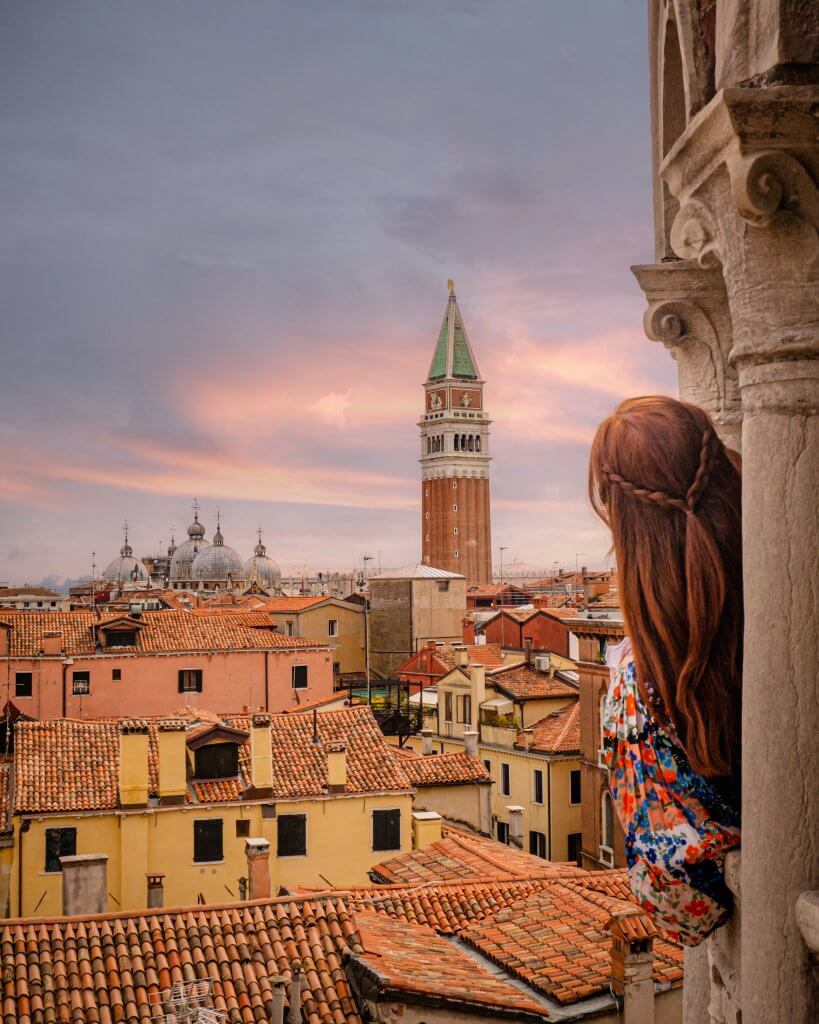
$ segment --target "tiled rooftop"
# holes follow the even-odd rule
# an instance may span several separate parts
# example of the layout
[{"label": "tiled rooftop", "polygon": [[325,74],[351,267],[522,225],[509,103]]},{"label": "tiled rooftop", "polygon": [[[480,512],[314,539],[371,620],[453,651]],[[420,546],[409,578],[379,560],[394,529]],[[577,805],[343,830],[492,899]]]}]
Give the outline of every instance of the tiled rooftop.
[{"label": "tiled rooftop", "polygon": [[[570,887],[561,881],[543,887],[540,891],[513,903],[491,916],[470,926],[459,934],[462,939],[528,984],[565,1005],[609,991],[611,976],[611,942],[610,923],[613,917],[628,918],[629,934],[635,938],[653,936],[655,932],[650,920],[633,902],[625,903],[578,885]],[[682,980],[682,949],[661,941],[655,947],[654,974],[656,982],[674,983]]]},{"label": "tiled rooftop", "polygon": [[[15,780],[14,808],[18,812],[46,812],[116,809],[119,805],[120,720],[85,721],[61,720],[19,722],[16,727]],[[347,750],[347,793],[406,791],[412,787],[402,762],[394,756],[366,705],[320,713],[316,718],[319,743],[314,745],[312,715],[270,715],[273,765],[273,795],[279,798],[323,795],[327,790],[327,768],[326,747],[329,742],[343,740]],[[239,777],[235,779],[191,782],[187,799],[207,803],[240,799],[250,783],[249,741],[244,741],[239,750]],[[217,722],[247,732],[250,727],[248,715],[217,716],[187,709],[178,716],[194,732],[202,721]],[[167,719],[145,719],[149,733],[149,789],[154,796],[158,789],[158,754],[157,731]]]},{"label": "tiled rooftop", "polygon": [[310,596],[286,596],[271,598],[265,601],[264,610],[273,613],[296,613],[301,612],[330,600],[331,595],[326,594]]},{"label": "tiled rooftop", "polygon": [[[570,754],[580,752],[580,699],[575,699],[572,703],[536,722],[533,727],[533,737],[530,749],[545,752]],[[523,733],[519,733],[516,746],[524,747]]]},{"label": "tiled rooftop", "polygon": [[475,783],[491,783],[491,777],[480,759],[463,752],[425,756],[401,758],[401,763],[413,786],[432,786]]},{"label": "tiled rooftop", "polygon": [[300,961],[302,976],[301,1009],[306,1024],[360,1024],[360,1018],[341,962],[345,951],[361,951],[354,918],[345,900],[327,897],[303,900],[289,898],[221,906],[201,906],[125,914],[62,919],[0,922],[0,953],[5,969],[3,1024],[68,1024],[146,1024],[154,1008],[161,1013],[161,993],[177,982],[210,979],[213,987],[208,1003],[234,1024],[257,1024],[271,1020],[272,1002],[271,978],[281,974],[289,980],[293,961]]},{"label": "tiled rooftop", "polygon": [[488,669],[502,667],[508,664],[509,660],[515,660],[515,656],[509,655],[504,656],[501,644],[477,644],[456,648],[451,645],[440,645],[433,654],[449,670],[454,668],[456,663],[455,656],[456,649],[465,650],[467,655],[467,664],[476,664],[483,665]]},{"label": "tiled rooftop", "polygon": [[[186,611],[164,610],[144,612],[138,621],[136,644],[134,648],[116,648],[114,652],[131,653],[161,653],[179,651],[259,650],[313,647],[317,645],[306,639],[286,636],[268,629],[252,628],[237,621],[232,614],[210,614],[202,616]],[[98,653],[95,643],[94,628],[123,617],[119,612],[96,619],[91,611],[81,610],[70,612],[3,611],[2,619],[11,623],[10,642],[11,656],[30,658],[40,656],[44,632],[61,632],[64,652],[67,656],[76,657]],[[262,624],[270,626],[269,618]]]},{"label": "tiled rooftop", "polygon": [[498,669],[490,669],[486,678],[487,685],[497,688],[512,698],[520,700],[575,697],[579,694],[577,685],[569,681],[558,672],[552,677],[527,664],[522,664]]},{"label": "tiled rooftop", "polygon": [[579,875],[582,870],[573,865],[553,863],[477,835],[450,826],[442,829],[442,839],[418,850],[414,850],[378,864],[370,872],[375,880],[388,883],[417,884],[448,881],[506,879],[513,877],[525,879]]},{"label": "tiled rooftop", "polygon": [[356,917],[362,950],[348,955],[378,984],[379,991],[387,997],[409,995],[422,1002],[434,998],[436,1002],[458,1006],[467,1004],[493,1014],[507,1016],[528,1013],[540,1019],[548,1015],[546,1008],[502,978],[495,977],[464,952],[423,925],[411,928],[381,915],[358,913]]}]

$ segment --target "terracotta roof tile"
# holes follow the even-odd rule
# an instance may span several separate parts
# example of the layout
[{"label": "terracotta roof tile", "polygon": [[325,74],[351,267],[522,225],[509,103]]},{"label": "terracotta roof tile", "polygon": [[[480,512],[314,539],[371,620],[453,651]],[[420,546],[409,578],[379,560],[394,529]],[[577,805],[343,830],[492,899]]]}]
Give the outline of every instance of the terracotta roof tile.
[{"label": "terracotta roof tile", "polygon": [[[650,920],[633,901],[625,902],[566,880],[558,880],[463,930],[460,937],[503,968],[562,1004],[573,1004],[589,996],[608,992],[611,978],[611,923],[613,918],[630,933],[650,936],[654,930]],[[655,950],[655,981],[678,981],[682,975],[682,949],[662,941]]]},{"label": "terracotta roof tile", "polygon": [[413,786],[431,786],[476,783],[491,783],[491,778],[481,760],[464,752],[417,757],[401,758],[402,766]]},{"label": "terracotta roof tile", "polygon": [[331,595],[324,594],[311,596],[287,596],[272,598],[265,601],[265,609],[272,613],[298,613],[320,604],[330,599]]},{"label": "terracotta roof tile", "polygon": [[546,673],[537,671],[532,665],[521,664],[497,669],[490,669],[487,675],[487,684],[501,690],[516,700],[574,697],[578,695],[578,686],[562,677],[558,671],[552,678]]},{"label": "terracotta roof tile", "polygon": [[0,833],[11,830],[11,805],[12,765],[8,762],[0,763]]},{"label": "terracotta roof tile", "polygon": [[[533,727],[533,737],[530,749],[540,751],[554,753],[580,753],[580,706],[579,699],[575,699],[572,703],[536,722]],[[519,732],[516,744],[517,748],[524,748],[524,734]]]},{"label": "terracotta roof tile", "polygon": [[442,839],[426,846],[377,864],[371,871],[371,877],[380,882],[410,884],[469,880],[476,881],[515,877],[524,879],[569,876],[583,873],[576,866],[549,862],[484,837],[448,826],[442,830]]},{"label": "terracotta roof tile", "polygon": [[[497,644],[475,644],[457,648],[466,651],[468,664],[473,663],[483,665],[489,669],[502,667],[506,665],[509,656],[504,657],[501,645]],[[455,667],[455,654],[456,648],[452,645],[441,645],[435,650],[434,654],[449,671]]]},{"label": "terracotta roof tile", "polygon": [[233,1022],[270,1021],[272,1008],[271,978],[279,974],[289,981],[292,963],[300,962],[302,978],[301,1009],[305,1024],[360,1024],[360,1017],[342,963],[344,953],[362,950],[353,915],[343,899],[329,897],[304,900],[288,898],[218,906],[198,906],[116,915],[0,922],[0,953],[3,963],[14,967],[5,973],[3,1021],[24,1024],[55,1022],[142,1024],[162,1008],[162,991],[181,981],[208,979],[213,983],[207,1004]]},{"label": "terracotta roof tile", "polygon": [[[51,812],[81,810],[107,810],[119,807],[120,720],[83,721],[64,719],[52,721],[21,721],[16,725],[15,784],[14,807],[16,812]],[[361,706],[318,713],[316,720],[319,743],[314,745],[312,715],[270,715],[274,796],[279,798],[321,795],[327,792],[327,743],[344,740],[347,749],[348,793],[406,791],[412,787],[403,765],[383,737],[368,707]],[[239,777],[235,779],[191,782],[189,797],[204,802],[240,800],[250,781],[249,740],[239,747]],[[195,734],[203,719],[247,732],[250,727],[248,715],[215,716],[187,709],[177,717]],[[168,718],[145,719],[149,734],[149,791],[155,796],[158,789],[158,731],[168,727]],[[127,720],[129,729],[135,720]],[[177,728],[181,721],[171,722]]]},{"label": "terracotta roof tile", "polygon": [[[175,651],[256,650],[314,647],[318,645],[306,639],[286,636],[268,629],[253,628],[236,621],[236,616],[229,614],[214,614],[199,616],[188,611],[165,610],[144,612],[139,620],[135,649],[136,653],[162,653]],[[96,651],[94,627],[122,618],[120,611],[96,620],[91,611],[81,610],[72,612],[6,611],[2,616],[11,623],[10,645],[12,657],[37,657],[41,652],[44,632],[55,631],[61,632],[64,651],[67,656],[93,655]]]},{"label": "terracotta roof tile", "polygon": [[358,912],[356,918],[362,950],[348,955],[377,982],[382,994],[408,994],[423,1002],[432,998],[459,1005],[477,1006],[507,1015],[529,1013],[538,1017],[547,1017],[548,1010],[505,980],[495,976],[462,951],[424,926],[409,927],[384,916]]}]

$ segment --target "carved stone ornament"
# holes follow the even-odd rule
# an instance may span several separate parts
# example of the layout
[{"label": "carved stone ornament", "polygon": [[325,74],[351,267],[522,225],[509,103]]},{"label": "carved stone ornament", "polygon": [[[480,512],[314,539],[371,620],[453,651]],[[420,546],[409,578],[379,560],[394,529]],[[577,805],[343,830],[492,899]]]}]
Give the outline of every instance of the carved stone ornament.
[{"label": "carved stone ornament", "polygon": [[683,205],[679,211],[672,226],[670,237],[672,248],[680,258],[696,262],[701,268],[710,269],[718,267],[722,263],[721,250],[716,226],[717,220],[709,206],[700,200],[692,199]]},{"label": "carved stone ornament", "polygon": [[819,229],[819,191],[809,172],[795,156],[782,150],[764,150],[753,154],[735,156],[727,161],[733,194],[738,212],[748,223],[765,228],[778,212],[788,211]]},{"label": "carved stone ornament", "polygon": [[472,401],[470,396],[468,393],[464,393],[461,398],[460,403],[462,407],[467,408],[471,406]]},{"label": "carved stone ornament", "polygon": [[440,409],[443,403],[439,392],[436,391],[432,393],[431,400],[431,409]]}]

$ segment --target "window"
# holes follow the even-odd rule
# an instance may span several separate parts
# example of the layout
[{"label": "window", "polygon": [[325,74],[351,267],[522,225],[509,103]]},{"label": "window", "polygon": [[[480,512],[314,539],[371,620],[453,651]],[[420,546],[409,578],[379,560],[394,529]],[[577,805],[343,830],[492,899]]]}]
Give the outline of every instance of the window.
[{"label": "window", "polygon": [[188,669],[183,669],[178,671],[178,689],[180,693],[191,692],[203,692],[202,679],[203,675],[202,670]]},{"label": "window", "polygon": [[248,837],[250,833],[250,823],[249,819],[237,819],[235,823],[235,829],[236,837]]},{"label": "window", "polygon": [[339,635],[338,630],[338,619],[329,619],[328,622],[328,637],[336,637]]},{"label": "window", "polygon": [[400,823],[400,809],[392,810],[375,810],[372,815],[373,825],[373,851],[399,850],[401,846]]},{"label": "window", "polygon": [[444,722],[452,722],[453,718],[452,713],[452,693],[449,691],[445,691],[444,696]]},{"label": "window", "polygon": [[581,847],[582,833],[572,833],[567,835],[568,845],[568,860],[575,862],[578,866],[582,866]]},{"label": "window", "polygon": [[454,549],[453,554],[455,558],[459,557],[459,551],[458,549]]},{"label": "window", "polygon": [[15,676],[15,696],[19,698],[26,698],[32,696],[33,680],[33,674],[30,672],[17,672]]},{"label": "window", "polygon": [[457,482],[455,479],[453,482],[453,489],[456,490],[457,490]]},{"label": "window", "polygon": [[306,815],[302,814],[279,815],[277,822],[277,852],[279,857],[294,856],[306,856]]},{"label": "window", "polygon": [[533,802],[537,804],[543,804],[544,800],[543,771],[539,769],[535,769],[533,772]]},{"label": "window", "polygon": [[136,630],[127,631],[119,630],[117,631],[111,631],[106,633],[106,647],[132,647],[136,645]]},{"label": "window", "polygon": [[122,677],[122,670],[118,668],[114,668],[112,671],[112,681],[121,681]]},{"label": "window", "polygon": [[238,773],[238,744],[230,742],[205,745],[194,752],[195,767],[194,774],[197,779],[223,779],[236,777]]},{"label": "window", "polygon": [[445,592],[449,590],[449,580],[439,580],[437,584],[437,589],[442,592]]},{"label": "window", "polygon": [[338,677],[340,673],[340,662],[334,661],[332,664],[333,677]]},{"label": "window", "polygon": [[581,793],[582,789],[581,776],[581,769],[570,771],[570,804],[577,805],[581,803]]},{"label": "window", "polygon": [[453,512],[457,514],[458,508],[457,504],[453,504]]},{"label": "window", "polygon": [[74,671],[72,677],[72,691],[73,695],[86,695],[90,693],[90,671]]},{"label": "window", "polygon": [[286,635],[292,637],[294,634],[294,626],[292,620],[288,620],[286,623]]},{"label": "window", "polygon": [[609,792],[605,791],[602,798],[602,845],[610,850],[613,846],[614,828],[614,822],[612,798]]},{"label": "window", "polygon": [[509,828],[508,823],[501,821],[497,821],[497,837],[498,841],[504,844],[508,844],[509,834]]},{"label": "window", "polygon": [[468,725],[471,721],[471,695],[463,695],[461,706],[462,713],[461,718],[461,722]]},{"label": "window", "polygon": [[194,862],[200,863],[221,861],[223,857],[223,823],[221,819],[207,819],[203,820],[194,820]]},{"label": "window", "polygon": [[483,764],[488,774],[491,776],[492,770],[491,761],[488,759],[483,759]]},{"label": "window", "polygon": [[502,762],[501,765],[501,795],[508,796],[511,794],[510,781],[510,767],[508,763]]},{"label": "window", "polygon": [[457,536],[459,531],[457,526],[453,528],[453,532],[455,536]]},{"label": "window", "polygon": [[60,857],[76,855],[76,835],[77,831],[75,827],[66,827],[62,828],[47,828],[45,836],[45,872],[58,872],[62,871]]},{"label": "window", "polygon": [[459,452],[460,448],[460,436],[456,434],[454,440],[454,450]]},{"label": "window", "polygon": [[529,831],[529,853],[542,858],[546,858],[546,838],[544,833],[536,831]]},{"label": "window", "polygon": [[291,671],[291,683],[293,689],[306,689],[308,686],[308,667],[305,665],[293,665]]}]

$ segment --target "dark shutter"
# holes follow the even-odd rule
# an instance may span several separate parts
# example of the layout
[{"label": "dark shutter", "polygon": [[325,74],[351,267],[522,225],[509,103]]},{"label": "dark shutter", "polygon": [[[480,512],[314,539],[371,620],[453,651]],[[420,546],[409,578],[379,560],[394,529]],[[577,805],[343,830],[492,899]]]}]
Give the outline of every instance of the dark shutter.
[{"label": "dark shutter", "polygon": [[32,697],[33,676],[31,672],[17,672],[15,678],[15,697]]},{"label": "dark shutter", "polygon": [[545,834],[537,831],[529,831],[529,853],[535,856],[545,858],[546,854]]},{"label": "dark shutter", "polygon": [[400,810],[395,808],[390,810],[377,810],[373,812],[373,850],[378,851],[399,850],[401,845],[400,824]]},{"label": "dark shutter", "polygon": [[510,769],[508,763],[501,763],[501,795],[508,796],[510,795]]},{"label": "dark shutter", "polygon": [[183,669],[178,672],[178,688],[180,693],[189,692],[202,692],[202,670]]},{"label": "dark shutter", "polygon": [[195,778],[200,779],[223,779],[232,778],[238,775],[238,746],[235,742],[211,744],[195,750]]},{"label": "dark shutter", "polygon": [[306,665],[294,665],[292,668],[292,687],[295,689],[303,689],[308,687],[308,669]]},{"label": "dark shutter", "polygon": [[203,862],[221,861],[223,857],[223,823],[221,819],[194,820],[194,862]]},{"label": "dark shutter", "polygon": [[66,856],[76,856],[76,828],[72,827],[46,829],[45,844],[45,872],[61,872],[60,858]]},{"label": "dark shutter", "polygon": [[570,773],[570,802],[573,804],[581,804],[581,794],[582,790],[581,785],[581,770],[572,770]]},{"label": "dark shutter", "polygon": [[301,856],[306,855],[306,815],[298,814],[294,815],[280,815],[277,820],[277,848],[278,856]]},{"label": "dark shutter", "polygon": [[543,804],[544,789],[543,788],[543,771],[535,769],[534,772],[534,803]]},{"label": "dark shutter", "polygon": [[90,693],[90,671],[74,671],[72,678],[72,695],[86,695]]},{"label": "dark shutter", "polygon": [[582,833],[573,833],[568,835],[568,860],[576,863],[581,867],[581,849]]}]

